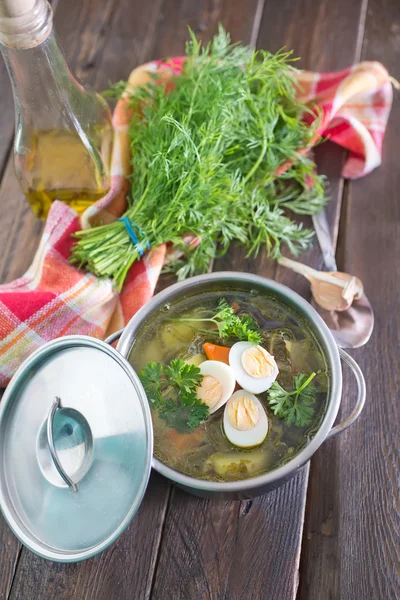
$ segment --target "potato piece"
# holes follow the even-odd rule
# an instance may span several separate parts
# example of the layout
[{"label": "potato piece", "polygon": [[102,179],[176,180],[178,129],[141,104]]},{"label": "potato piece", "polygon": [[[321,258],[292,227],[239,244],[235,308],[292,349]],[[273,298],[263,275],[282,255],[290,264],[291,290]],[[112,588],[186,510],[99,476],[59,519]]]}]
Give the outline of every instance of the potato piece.
[{"label": "potato piece", "polygon": [[206,461],[205,468],[206,473],[212,470],[224,479],[240,479],[244,477],[254,475],[266,469],[268,465],[268,453],[261,451],[248,452],[250,453],[222,452],[218,452],[211,455]]},{"label": "potato piece", "polygon": [[164,355],[164,351],[158,339],[153,339],[147,343],[140,354],[135,350],[135,352],[131,354],[134,358],[134,364],[136,371],[140,370],[146,365],[150,362],[163,362]]},{"label": "potato piece", "polygon": [[206,358],[206,357],[203,353],[199,353],[197,354],[192,356],[188,359],[184,361],[188,364],[198,366],[204,362],[205,362]]},{"label": "potato piece", "polygon": [[188,323],[173,323],[173,332],[175,336],[179,341],[186,342],[190,342],[195,334],[195,329]]},{"label": "potato piece", "polygon": [[161,334],[161,338],[166,348],[168,348],[176,346],[178,342],[177,338],[175,335],[174,329],[171,325],[167,325],[162,329]]},{"label": "potato piece", "polygon": [[311,352],[310,343],[310,339],[304,339],[299,341],[297,340],[293,341],[290,354],[293,372],[296,373],[303,371],[307,372],[311,371],[309,361]]},{"label": "potato piece", "polygon": [[187,343],[191,342],[194,335],[194,331],[193,328],[186,324],[168,323],[162,328],[161,333],[161,337],[163,342],[167,348],[176,346],[178,344]]}]

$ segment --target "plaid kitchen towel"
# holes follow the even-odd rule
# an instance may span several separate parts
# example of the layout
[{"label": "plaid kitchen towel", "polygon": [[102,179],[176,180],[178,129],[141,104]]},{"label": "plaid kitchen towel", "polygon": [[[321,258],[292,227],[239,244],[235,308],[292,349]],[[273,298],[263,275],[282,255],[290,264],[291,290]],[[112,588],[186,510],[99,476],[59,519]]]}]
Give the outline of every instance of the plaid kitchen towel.
[{"label": "plaid kitchen towel", "polygon": [[349,150],[349,156],[342,172],[343,177],[353,179],[360,177],[370,172],[380,164],[383,139],[392,103],[392,84],[398,87],[398,83],[390,77],[386,69],[379,62],[362,62],[339,72],[323,73],[300,72],[298,77],[299,89],[297,99],[303,104],[316,103],[320,109],[321,121],[316,138],[324,137]]},{"label": "plaid kitchen towel", "polygon": [[[116,219],[125,211],[130,163],[130,151],[127,131],[131,115],[127,102],[123,97],[117,104],[113,117],[114,137],[110,189],[106,196],[87,210],[80,219],[74,211],[60,202],[55,202],[50,211],[41,241],[32,265],[23,277],[13,282],[0,286],[0,386],[4,386],[24,359],[49,340],[68,334],[84,334],[102,338],[123,326],[152,295],[162,267],[168,260],[169,254],[165,246],[152,249],[138,262],[133,265],[120,295],[108,280],[101,280],[70,265],[68,259],[73,240],[70,235],[82,227],[87,227],[98,222],[107,223]],[[298,73],[298,98],[301,103],[317,103],[320,122],[315,141],[322,136],[348,149],[350,153],[343,171],[344,177],[356,178],[369,172],[380,164],[382,143],[392,100],[391,79],[383,66],[375,62],[364,62],[337,73],[312,73],[303,71]],[[156,61],[140,66],[132,72],[129,81],[131,86],[143,85],[150,79],[152,71],[160,73],[164,81],[181,71],[183,58],[176,58],[166,62]],[[194,245],[199,241],[188,238],[187,242]]]}]

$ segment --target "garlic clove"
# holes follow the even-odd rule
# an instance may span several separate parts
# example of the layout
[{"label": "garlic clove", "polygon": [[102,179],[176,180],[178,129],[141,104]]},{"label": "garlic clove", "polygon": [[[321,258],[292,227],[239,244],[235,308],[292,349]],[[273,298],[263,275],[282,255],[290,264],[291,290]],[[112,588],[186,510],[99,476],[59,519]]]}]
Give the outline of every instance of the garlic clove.
[{"label": "garlic clove", "polygon": [[278,258],[278,263],[296,272],[301,274],[307,278],[310,283],[315,302],[328,311],[343,311],[349,308],[352,304],[354,300],[360,299],[363,295],[363,286],[360,280],[348,273],[332,271],[326,272],[316,270],[304,264],[292,260],[285,257]]},{"label": "garlic clove", "polygon": [[345,287],[311,277],[307,277],[310,280],[312,292],[315,300],[320,306],[329,311],[334,310],[343,311],[349,308],[355,299],[359,299],[363,294],[363,285],[359,279],[349,274],[341,272],[329,272],[329,276],[336,278],[342,282],[346,282]]}]

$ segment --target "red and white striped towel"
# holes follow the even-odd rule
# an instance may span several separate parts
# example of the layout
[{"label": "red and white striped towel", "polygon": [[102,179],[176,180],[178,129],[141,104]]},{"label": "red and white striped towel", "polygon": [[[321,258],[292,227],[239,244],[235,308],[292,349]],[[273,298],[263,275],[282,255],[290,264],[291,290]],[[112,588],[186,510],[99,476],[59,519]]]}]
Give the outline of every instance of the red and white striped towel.
[{"label": "red and white striped towel", "polygon": [[[162,267],[167,258],[165,246],[149,250],[141,261],[132,266],[122,292],[119,296],[109,280],[101,280],[70,265],[68,259],[73,240],[70,234],[97,221],[111,222],[125,211],[130,160],[127,130],[131,114],[126,102],[123,98],[117,104],[113,119],[115,132],[112,165],[112,178],[111,189],[105,197],[88,209],[80,219],[74,211],[60,202],[55,202],[51,209],[40,244],[32,265],[23,277],[11,283],[0,286],[0,386],[4,386],[24,359],[47,341],[67,334],[84,334],[102,338],[123,326],[152,295]],[[350,154],[343,171],[344,177],[355,178],[364,175],[380,164],[382,143],[392,100],[392,89],[389,76],[383,66],[375,62],[365,62],[336,73],[319,73],[302,72],[298,74],[299,91],[298,98],[301,103],[317,103],[322,117],[316,140],[323,136],[348,149]],[[158,61],[146,64],[134,70],[128,80],[132,86],[142,85],[148,81],[151,72],[160,71],[167,78],[181,71],[183,59],[177,58],[164,62]]]}]

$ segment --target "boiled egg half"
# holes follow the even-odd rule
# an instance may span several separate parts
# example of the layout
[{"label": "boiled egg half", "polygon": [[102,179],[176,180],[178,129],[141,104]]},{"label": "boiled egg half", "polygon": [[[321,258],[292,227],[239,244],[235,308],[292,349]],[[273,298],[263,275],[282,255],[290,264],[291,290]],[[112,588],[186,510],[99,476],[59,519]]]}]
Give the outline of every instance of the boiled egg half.
[{"label": "boiled egg half", "polygon": [[240,390],[235,392],[226,404],[224,412],[223,425],[226,437],[233,445],[244,448],[254,447],[262,443],[266,437],[268,432],[268,419],[265,411],[260,401],[252,394],[244,390]]},{"label": "boiled egg half", "polygon": [[207,360],[202,363],[199,366],[203,378],[196,392],[198,398],[208,406],[211,414],[224,405],[231,396],[234,390],[236,383],[235,374],[232,368],[228,365],[219,361]]},{"label": "boiled egg half", "polygon": [[259,345],[255,345],[249,342],[239,342],[233,345],[229,353],[229,363],[235,373],[236,379],[239,385],[244,389],[252,393],[258,394],[264,392],[269,389],[278,376],[279,370],[274,358],[269,352]]}]

